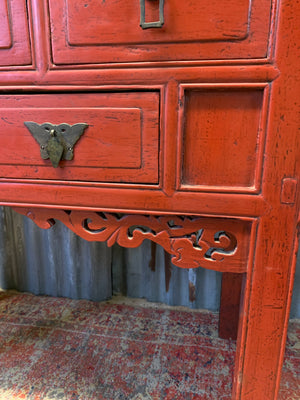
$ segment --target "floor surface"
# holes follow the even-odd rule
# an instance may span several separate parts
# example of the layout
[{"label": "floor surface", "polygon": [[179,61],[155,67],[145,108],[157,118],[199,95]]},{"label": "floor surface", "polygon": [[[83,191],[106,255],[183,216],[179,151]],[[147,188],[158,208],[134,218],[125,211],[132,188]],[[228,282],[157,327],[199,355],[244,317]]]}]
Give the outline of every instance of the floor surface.
[{"label": "floor surface", "polygon": [[[109,302],[96,303],[84,300],[74,300],[1,291],[0,296],[0,400],[22,399],[39,400],[122,400],[229,400],[230,396],[235,352],[235,342],[219,339],[217,334],[218,314],[203,311],[195,311],[182,308],[173,308],[137,300],[117,298]],[[300,400],[300,320],[290,322],[279,400]]]}]

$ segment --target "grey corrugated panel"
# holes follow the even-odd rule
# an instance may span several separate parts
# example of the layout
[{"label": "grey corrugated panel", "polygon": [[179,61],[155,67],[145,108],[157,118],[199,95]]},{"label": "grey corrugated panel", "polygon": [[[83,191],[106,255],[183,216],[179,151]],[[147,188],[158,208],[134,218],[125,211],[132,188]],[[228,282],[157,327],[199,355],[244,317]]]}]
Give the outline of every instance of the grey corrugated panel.
[{"label": "grey corrugated panel", "polygon": [[98,301],[111,297],[112,293],[111,270],[111,249],[107,247],[106,243],[88,242],[80,238],[59,222],[48,230],[39,229],[30,219],[23,217],[7,208],[1,210],[2,223],[1,228],[1,268],[1,280],[0,284],[2,288],[12,288],[37,294],[46,294],[54,296],[63,296],[73,298],[85,298]]},{"label": "grey corrugated panel", "polygon": [[296,272],[295,277],[293,294],[291,307],[290,318],[300,318],[300,248],[299,248],[297,260]]},{"label": "grey corrugated panel", "polygon": [[22,289],[19,284],[24,279],[23,275],[24,271],[20,267],[25,257],[25,251],[23,229],[23,220],[21,216],[16,217],[8,208],[1,208],[1,283],[4,288],[18,288]]},{"label": "grey corrugated panel", "polygon": [[[13,288],[38,294],[45,294],[75,298],[85,298],[98,301],[103,300],[111,296],[112,292],[119,293],[132,297],[139,297],[172,305],[183,305],[195,308],[206,308],[212,310],[217,310],[219,306],[221,279],[221,274],[201,268],[186,270],[175,267],[169,263],[169,257],[161,247],[146,241],[139,247],[134,249],[124,249],[116,245],[112,249],[107,247],[105,243],[88,242],[78,237],[62,224],[58,223],[49,230],[43,230],[39,228],[30,220],[12,211],[8,208],[0,208],[0,286],[4,288]],[[300,257],[299,255],[291,313],[291,318],[300,317]]]},{"label": "grey corrugated panel", "polygon": [[[119,278],[115,281],[119,284],[114,285],[114,291],[132,297],[143,297],[150,301],[156,301],[165,303],[169,305],[182,305],[194,308],[206,308],[212,310],[217,310],[219,306],[221,279],[221,273],[200,268],[194,269],[185,269],[179,268],[171,264],[169,255],[165,253],[162,247],[158,246],[153,253],[153,244],[146,240],[142,245],[134,249],[118,249],[118,257],[117,262],[113,264],[114,275]],[[155,265],[150,261],[155,252]],[[124,277],[120,282],[120,276]]]}]

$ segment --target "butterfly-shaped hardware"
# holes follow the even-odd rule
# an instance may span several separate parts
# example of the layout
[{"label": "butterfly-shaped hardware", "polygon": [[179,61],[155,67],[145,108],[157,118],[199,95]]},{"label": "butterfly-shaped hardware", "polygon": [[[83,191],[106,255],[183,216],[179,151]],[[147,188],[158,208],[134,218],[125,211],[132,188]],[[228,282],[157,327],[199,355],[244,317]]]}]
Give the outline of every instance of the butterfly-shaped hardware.
[{"label": "butterfly-shaped hardware", "polygon": [[46,122],[47,123],[40,124],[33,122],[23,122],[40,146],[41,157],[44,159],[50,159],[53,166],[56,168],[61,160],[73,160],[73,147],[88,126],[86,123],[79,123],[72,125],[65,123],[63,123],[56,125]]}]

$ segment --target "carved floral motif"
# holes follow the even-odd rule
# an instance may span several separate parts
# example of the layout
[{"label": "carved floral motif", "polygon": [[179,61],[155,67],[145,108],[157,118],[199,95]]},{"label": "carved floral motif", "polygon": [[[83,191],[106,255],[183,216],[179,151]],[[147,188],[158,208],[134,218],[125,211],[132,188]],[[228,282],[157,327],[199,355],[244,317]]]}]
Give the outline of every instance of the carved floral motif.
[{"label": "carved floral motif", "polygon": [[248,244],[251,224],[247,221],[233,220],[235,219],[182,216],[128,215],[103,212],[81,211],[70,211],[50,209],[28,209],[16,207],[16,211],[30,218],[41,228],[48,229],[55,223],[55,219],[59,220],[79,236],[90,241],[106,241],[109,247],[115,243],[128,248],[138,247],[144,240],[148,239],[162,246],[172,257],[172,263],[182,268],[194,268],[199,266],[220,271],[235,272],[244,272],[247,266]]}]

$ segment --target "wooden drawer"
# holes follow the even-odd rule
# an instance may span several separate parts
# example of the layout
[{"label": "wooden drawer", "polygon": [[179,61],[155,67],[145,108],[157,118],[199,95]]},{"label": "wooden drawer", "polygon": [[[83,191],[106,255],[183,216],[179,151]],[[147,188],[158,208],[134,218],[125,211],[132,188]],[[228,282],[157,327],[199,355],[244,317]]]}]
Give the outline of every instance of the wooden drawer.
[{"label": "wooden drawer", "polygon": [[26,3],[25,0],[0,0],[0,66],[14,66],[27,65],[31,64],[31,58],[29,34],[28,28]]},{"label": "wooden drawer", "polygon": [[[207,59],[262,58],[267,56],[272,0],[225,0],[221,3],[217,0],[192,0],[185,2],[178,0],[165,0],[164,9],[164,25],[160,28],[141,29],[140,24],[140,5],[139,0],[128,1],[120,0],[115,1],[81,0],[48,0],[50,13],[53,60],[55,64],[71,64],[94,63],[148,61],[195,60]],[[146,21],[158,21],[159,0],[145,0]]]},{"label": "wooden drawer", "polygon": [[[0,140],[1,148],[6,150],[0,153],[1,176],[9,178],[22,178],[79,181],[149,183],[153,184],[158,182],[159,133],[159,92],[127,92],[125,93],[89,93],[18,95],[0,97]],[[56,125],[66,123],[71,126],[78,123],[84,123],[88,125],[74,147],[74,158],[70,160],[61,160],[57,168],[53,167],[50,160],[41,158],[40,146],[23,123],[30,121],[41,125],[47,122]],[[47,131],[44,135],[49,135],[50,129],[46,126]],[[64,126],[56,128],[62,130],[69,127]]]}]

